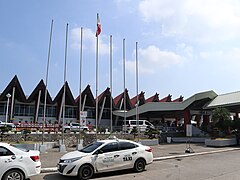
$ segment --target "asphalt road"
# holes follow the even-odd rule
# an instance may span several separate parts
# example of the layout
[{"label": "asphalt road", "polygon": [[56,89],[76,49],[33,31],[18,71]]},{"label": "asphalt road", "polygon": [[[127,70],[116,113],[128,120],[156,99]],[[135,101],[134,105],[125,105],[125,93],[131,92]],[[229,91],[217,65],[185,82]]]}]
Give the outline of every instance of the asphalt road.
[{"label": "asphalt road", "polygon": [[[141,180],[188,180],[234,180],[238,180],[240,176],[240,168],[239,164],[240,160],[240,151],[229,151],[231,152],[226,152],[204,155],[183,158],[167,160],[159,161],[155,162],[147,167],[147,170],[141,173],[134,173],[130,170],[126,171],[121,171],[112,173],[106,173],[97,175],[92,179],[99,180],[134,180],[132,179]],[[77,180],[77,178],[71,177],[64,177],[55,173],[46,173],[31,178],[31,180],[67,180],[71,179],[73,180]]]}]

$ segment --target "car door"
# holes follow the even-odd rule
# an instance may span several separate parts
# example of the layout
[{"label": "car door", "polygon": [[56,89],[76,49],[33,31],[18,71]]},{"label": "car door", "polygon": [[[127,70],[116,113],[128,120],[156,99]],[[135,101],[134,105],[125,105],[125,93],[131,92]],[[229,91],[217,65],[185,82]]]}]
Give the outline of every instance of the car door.
[{"label": "car door", "polygon": [[134,164],[135,161],[139,155],[138,154],[137,145],[133,143],[126,141],[123,141],[119,142],[119,148],[120,152],[119,150],[120,158],[119,169],[123,169],[132,168]]},{"label": "car door", "polygon": [[14,164],[14,159],[16,159],[16,156],[8,149],[6,147],[0,146],[0,174],[3,174],[8,168]]},{"label": "car door", "polygon": [[117,169],[118,169],[119,163],[121,162],[118,145],[118,142],[111,142],[107,144],[100,149],[99,148],[98,153],[96,159],[96,168],[98,172],[102,172],[111,171]]}]

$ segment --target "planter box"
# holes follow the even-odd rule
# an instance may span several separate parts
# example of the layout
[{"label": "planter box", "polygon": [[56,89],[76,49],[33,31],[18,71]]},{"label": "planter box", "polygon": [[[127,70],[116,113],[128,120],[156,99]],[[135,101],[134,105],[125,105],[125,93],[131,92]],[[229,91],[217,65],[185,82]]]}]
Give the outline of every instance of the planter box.
[{"label": "planter box", "polygon": [[151,146],[158,145],[159,143],[158,144],[158,139],[154,139],[152,140],[140,140],[140,142],[142,145]]},{"label": "planter box", "polygon": [[[16,147],[25,149],[30,150],[39,150],[40,148],[41,143],[36,143],[32,144],[14,144],[15,147],[16,145]],[[44,145],[46,145],[46,149],[51,149],[56,146],[57,143],[53,142],[44,142]]]},{"label": "planter box", "polygon": [[205,141],[205,145],[208,146],[217,147],[232,146],[237,144],[237,142],[235,138],[231,138],[233,139],[206,139]]},{"label": "planter box", "polygon": [[190,142],[195,143],[205,143],[206,138],[202,137],[190,137],[192,138],[184,137],[173,137],[172,140],[172,142],[179,143],[186,143],[187,140],[189,142],[190,139]]}]

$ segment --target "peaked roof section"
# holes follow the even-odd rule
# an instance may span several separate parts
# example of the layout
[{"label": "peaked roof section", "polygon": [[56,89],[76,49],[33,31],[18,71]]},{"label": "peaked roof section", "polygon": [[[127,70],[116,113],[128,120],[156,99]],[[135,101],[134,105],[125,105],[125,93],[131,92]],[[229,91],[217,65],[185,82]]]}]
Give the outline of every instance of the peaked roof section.
[{"label": "peaked roof section", "polygon": [[[145,104],[145,95],[144,97],[145,92],[141,91],[142,92],[138,95],[139,105],[140,106],[144,104]],[[137,102],[137,96],[136,96],[131,99],[131,103],[134,107]]]},{"label": "peaked roof section", "polygon": [[[31,102],[39,100],[38,99],[38,95],[40,90],[41,90],[41,95],[40,100],[43,104],[45,100],[45,93],[46,87],[42,79],[35,88],[29,97],[28,96],[27,102]],[[52,102],[51,96],[50,95],[48,91],[47,92],[47,104],[51,104]]]},{"label": "peaked roof section", "polygon": [[[204,92],[198,93],[185,100],[182,102],[174,102],[176,103],[168,102],[164,103],[154,102],[147,103],[139,107],[139,114],[145,113],[147,112],[166,111],[181,111],[187,108],[196,102],[203,100],[207,103],[208,102],[204,100],[207,100],[210,101],[217,97],[217,94],[213,91],[208,91]],[[130,117],[135,115],[136,113],[137,112],[133,109],[131,110],[130,110],[126,113],[126,117]],[[119,111],[114,111],[113,114],[116,115],[123,117],[124,115],[124,113]]]},{"label": "peaked roof section", "polygon": [[159,102],[159,95],[157,92],[156,94],[150,97],[146,100],[146,103],[153,102]]},{"label": "peaked roof section", "polygon": [[[86,99],[85,106],[94,107],[96,106],[94,97],[91,90],[90,85],[86,85],[88,86],[82,91],[81,96],[81,100],[82,104],[84,101],[84,99],[86,95]],[[79,106],[79,101],[80,97],[79,95],[75,100],[75,101]]]},{"label": "peaked roof section", "polygon": [[240,103],[240,91],[236,92],[235,92],[219,95],[208,104],[207,108],[209,108],[224,107],[238,105],[239,107]]},{"label": "peaked roof section", "polygon": [[180,96],[180,97],[172,101],[173,102],[182,102],[183,100],[183,96]]},{"label": "peaked roof section", "polygon": [[171,102],[172,95],[169,94],[169,95],[158,101],[161,102]]},{"label": "peaked roof section", "polygon": [[[122,93],[118,95],[118,96],[114,98],[114,103],[116,108],[119,109],[124,110],[124,92],[122,92]],[[129,96],[128,91],[129,90],[125,89],[126,99],[126,109],[128,110],[132,109],[132,104],[131,104]]]},{"label": "peaked roof section", "polygon": [[[105,103],[105,107],[110,107],[111,101],[110,102],[111,99],[109,98],[112,98],[111,94],[110,89],[108,86],[105,91],[101,93],[98,97],[98,104],[101,105],[102,105],[105,97],[106,97]],[[112,107],[115,107],[114,101],[112,99]]]},{"label": "peaked roof section", "polygon": [[[68,105],[75,105],[75,102],[73,96],[69,87],[68,83],[66,81],[66,89],[65,100],[65,104]],[[61,89],[58,93],[53,102],[53,104],[57,103],[61,103],[63,94],[64,92],[64,84]]]},{"label": "peaked roof section", "polygon": [[7,96],[8,93],[12,95],[13,91],[13,87],[15,87],[15,99],[16,99],[21,102],[26,102],[26,97],[21,86],[19,81],[17,77],[17,75],[15,75],[8,85],[1,94],[0,97],[0,101],[1,101],[7,100],[6,94]]}]

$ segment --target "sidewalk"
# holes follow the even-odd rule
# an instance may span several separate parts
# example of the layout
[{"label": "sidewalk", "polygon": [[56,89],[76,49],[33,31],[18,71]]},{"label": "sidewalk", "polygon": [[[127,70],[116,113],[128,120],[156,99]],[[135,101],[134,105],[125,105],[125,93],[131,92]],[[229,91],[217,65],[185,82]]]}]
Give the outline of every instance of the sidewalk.
[{"label": "sidewalk", "polygon": [[[185,157],[192,156],[207,154],[214,153],[223,152],[227,151],[240,150],[240,147],[220,147],[222,148],[207,147],[202,143],[196,144],[191,144],[191,147],[194,152],[195,153],[184,153],[187,148],[185,143],[174,143],[172,144],[162,144],[154,146],[152,146],[153,150],[154,161],[164,160],[168,159],[177,158],[181,158]],[[44,153],[41,153],[40,156],[42,165],[42,169],[41,172],[53,172],[57,170],[56,166],[59,160],[62,156],[64,154],[71,151],[73,151],[77,148],[67,148],[67,152],[63,153],[64,152],[59,152],[59,148],[53,148]]]}]

